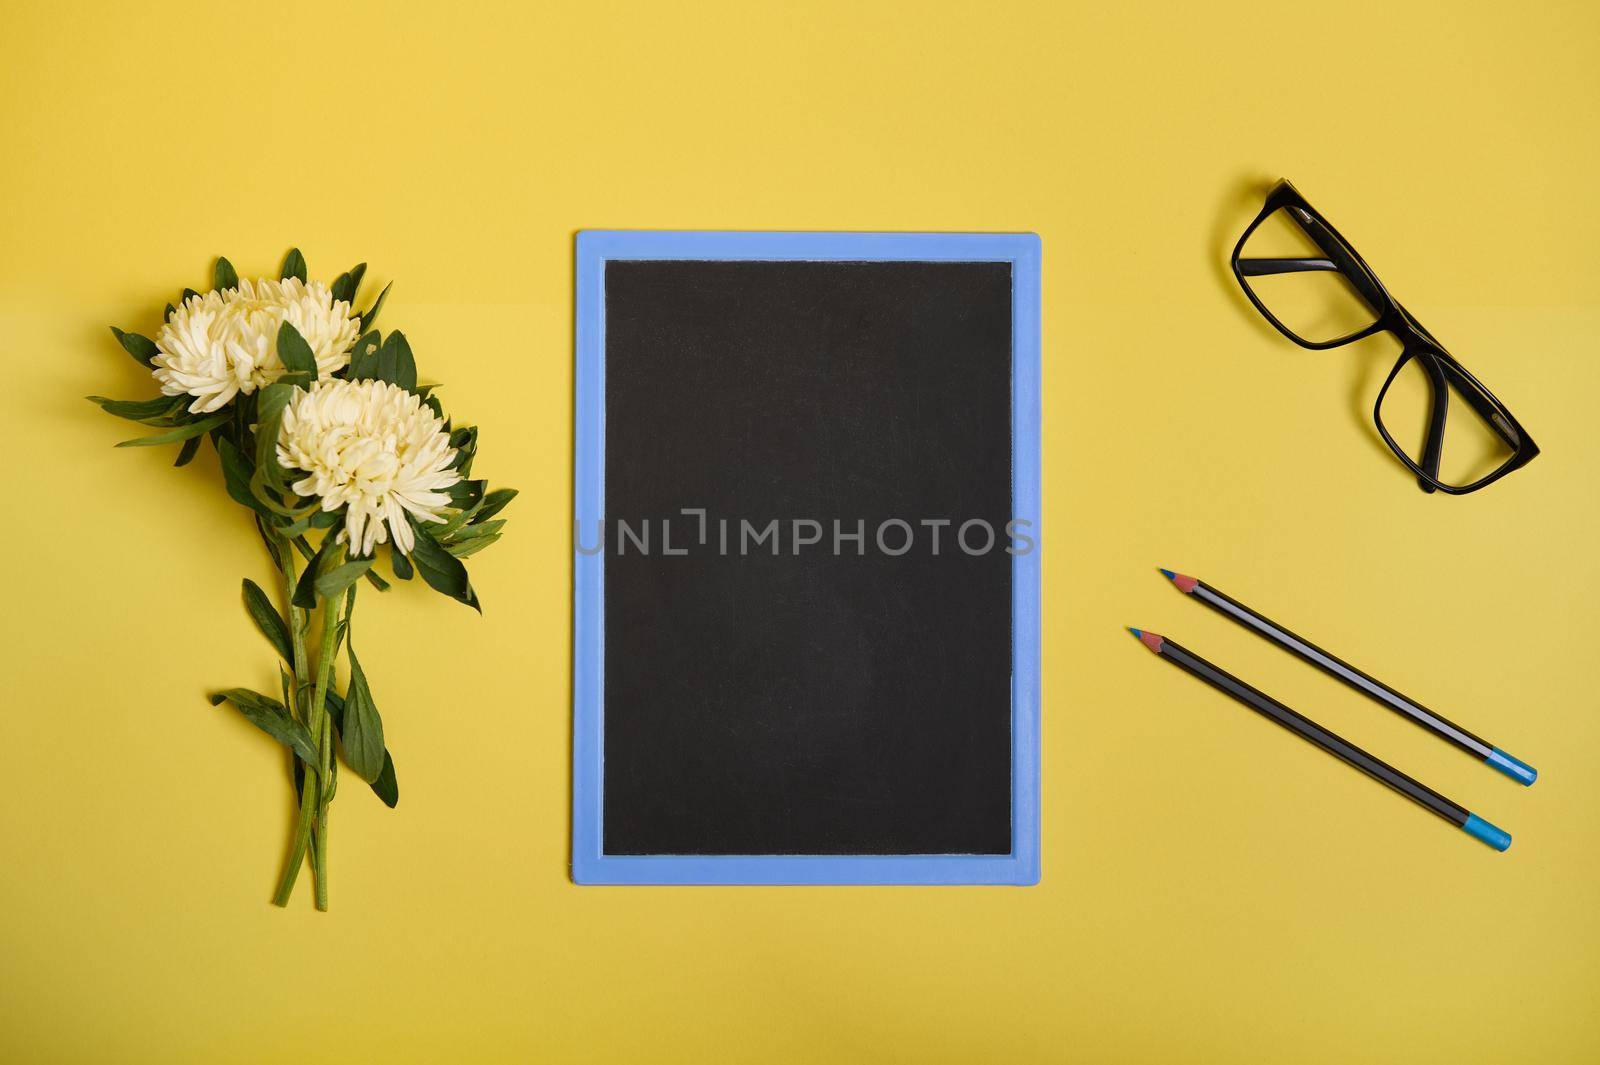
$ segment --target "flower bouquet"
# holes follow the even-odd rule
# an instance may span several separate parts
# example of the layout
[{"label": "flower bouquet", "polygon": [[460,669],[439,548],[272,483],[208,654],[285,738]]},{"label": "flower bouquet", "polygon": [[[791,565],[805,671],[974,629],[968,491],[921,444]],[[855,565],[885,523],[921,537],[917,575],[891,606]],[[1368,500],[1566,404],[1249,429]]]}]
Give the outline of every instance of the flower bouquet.
[{"label": "flower bouquet", "polygon": [[[352,622],[358,587],[365,582],[381,592],[390,586],[376,568],[378,548],[387,547],[388,571],[398,580],[420,579],[444,595],[481,610],[462,560],[497,540],[506,522],[497,516],[517,493],[472,479],[478,429],[451,426],[432,384],[419,384],[414,354],[401,331],[383,335],[372,327],[390,290],[385,286],[365,312],[352,310],[366,269],[362,263],[328,283],[308,281],[305,259],[293,249],[276,279],[241,280],[227,259],[217,259],[210,292],[184,291],[177,305],[168,304],[156,340],[112,327],[123,349],[151,372],[162,394],[146,401],[89,398],[110,414],[162,429],[158,432],[116,446],[179,445],[175,466],[187,465],[208,438],[218,454],[226,493],[250,513],[275,570],[282,611],[253,580],[243,580],[243,602],[252,621],[283,659],[277,696],[235,687],[211,694],[212,705],[228,704],[287,749],[299,811],[293,841],[273,902],[286,905],[309,853],[317,909],[327,909],[329,808],[337,790],[339,758],[391,808],[398,803],[397,778],[371,685],[356,652]],[[335,665],[342,652],[349,666],[341,691]]]}]

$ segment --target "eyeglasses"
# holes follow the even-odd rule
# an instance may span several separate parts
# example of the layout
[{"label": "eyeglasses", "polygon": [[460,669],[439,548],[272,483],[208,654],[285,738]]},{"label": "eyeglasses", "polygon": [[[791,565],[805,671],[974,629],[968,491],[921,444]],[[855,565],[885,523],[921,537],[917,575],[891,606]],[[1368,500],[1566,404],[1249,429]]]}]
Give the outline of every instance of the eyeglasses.
[{"label": "eyeglasses", "polygon": [[[1375,425],[1386,444],[1416,477],[1423,491],[1462,495],[1482,488],[1531,461],[1540,451],[1509,410],[1473,376],[1386,290],[1360,255],[1286,179],[1270,191],[1261,212],[1242,235],[1232,254],[1231,268],[1249,300],[1278,331],[1304,348],[1324,350],[1355,342],[1379,332],[1391,333],[1403,348],[1374,405]],[[1451,394],[1463,402],[1465,410],[1449,421]],[[1450,447],[1445,447],[1447,425]]]}]

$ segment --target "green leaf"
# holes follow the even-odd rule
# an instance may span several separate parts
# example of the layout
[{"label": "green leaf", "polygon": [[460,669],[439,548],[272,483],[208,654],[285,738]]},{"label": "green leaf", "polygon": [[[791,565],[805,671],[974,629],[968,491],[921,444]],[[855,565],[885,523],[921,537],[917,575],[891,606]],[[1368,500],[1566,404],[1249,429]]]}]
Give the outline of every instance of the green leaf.
[{"label": "green leaf", "polygon": [[383,767],[384,745],[382,723],[365,676],[352,646],[347,650],[350,667],[350,682],[346,693],[344,718],[340,736],[347,762],[356,774],[370,783],[377,781]]},{"label": "green leaf", "polygon": [[281,557],[279,545],[274,536],[270,533],[265,519],[258,515],[255,524],[259,534],[275,569],[281,572],[283,567],[283,561]]},{"label": "green leaf", "polygon": [[139,334],[124,331],[112,325],[111,330],[122,347],[137,361],[142,365],[150,368],[153,358],[160,352],[154,342]]},{"label": "green leaf", "polygon": [[181,447],[174,463],[174,468],[180,468],[191,462],[197,453],[202,441],[202,437],[196,436],[185,441]]},{"label": "green leaf", "polygon": [[341,520],[343,510],[329,511],[321,510],[319,504],[317,509],[296,521],[279,529],[280,534],[286,536],[300,536],[311,530],[331,528]]},{"label": "green leaf", "polygon": [[319,764],[317,746],[306,726],[289,715],[283,704],[277,700],[248,689],[232,688],[213,694],[209,698],[213,707],[226,702],[231,703],[253,724],[295,752],[297,756],[311,766]]},{"label": "green leaf", "polygon": [[108,413],[124,419],[149,424],[159,424],[170,425],[188,400],[187,396],[161,396],[147,400],[119,400],[98,396],[88,396],[88,400],[95,403]]},{"label": "green leaf", "polygon": [[260,587],[250,579],[244,579],[243,584],[243,598],[247,611],[258,628],[284,659],[292,665],[293,661],[292,646],[288,624]]},{"label": "green leaf", "polygon": [[164,314],[164,321],[169,321],[177,309],[170,302],[165,305]]},{"label": "green leaf", "polygon": [[[297,508],[276,498],[277,492],[268,485],[265,468],[257,466],[250,480],[250,492],[260,507],[273,514],[275,523],[289,522],[295,523],[313,514],[318,508],[318,503],[314,499]],[[290,501],[299,497],[291,495]]]},{"label": "green leaf", "polygon": [[233,289],[238,287],[239,281],[236,271],[227,258],[219,256],[215,264],[213,274],[213,289],[220,290]]},{"label": "green leaf", "polygon": [[414,519],[407,515],[415,534],[415,542],[410,559],[425,582],[435,590],[481,612],[481,606],[468,578],[464,565],[441,546]]},{"label": "green leaf", "polygon": [[[264,427],[269,420],[278,420],[293,397],[294,389],[292,385],[284,385],[274,382],[256,393],[257,407],[257,421]],[[276,445],[276,436],[272,434],[262,434],[258,432],[258,449],[263,440],[268,445]]]},{"label": "green leaf", "polygon": [[477,513],[474,524],[483,522],[491,518],[498,513],[518,495],[517,490],[509,488],[501,488],[488,493],[484,498],[481,506]]},{"label": "green leaf", "polygon": [[452,463],[453,468],[457,469],[463,478],[470,477],[472,463],[476,453],[478,434],[477,426],[469,426],[456,429],[450,434],[449,443],[457,451]]},{"label": "green leaf", "polygon": [[498,540],[501,536],[497,533],[490,536],[462,541],[447,545],[446,550],[454,557],[458,559],[465,559],[477,553]]},{"label": "green leaf", "polygon": [[343,558],[343,546],[337,543],[335,535],[327,534],[315,555],[311,557],[299,579],[292,600],[293,605],[307,609],[314,609],[317,603],[316,592],[316,581],[322,569],[337,564],[328,562],[331,558]]},{"label": "green leaf", "polygon": [[335,301],[353,302],[366,268],[366,263],[359,263],[350,270],[340,275],[330,287],[332,296]]},{"label": "green leaf", "polygon": [[498,519],[478,524],[473,524],[460,531],[449,541],[440,541],[447,551],[456,559],[463,559],[475,554],[499,539],[501,535],[501,530],[506,523],[504,519]]},{"label": "green leaf", "polygon": [[275,516],[273,525],[284,524],[284,520],[297,521],[316,511],[318,504],[314,499],[304,507],[285,506],[281,495],[293,504],[298,498],[290,489],[286,472],[280,462],[277,449],[283,413],[296,392],[296,386],[281,379],[255,393],[256,426],[253,444],[255,466],[250,483],[251,495]]},{"label": "green leaf", "polygon": [[465,527],[474,517],[482,505],[481,499],[466,509],[457,510],[443,525],[430,524],[431,533],[436,541],[442,544],[448,543],[457,531]]},{"label": "green leaf", "polygon": [[375,379],[389,382],[409,391],[416,388],[417,370],[412,350],[402,332],[396,330],[385,339],[377,355],[375,372],[371,376]]},{"label": "green leaf", "polygon": [[403,552],[391,547],[390,556],[391,568],[395,577],[400,580],[407,581],[412,579],[414,572],[412,565]]},{"label": "green leaf", "polygon": [[277,445],[283,412],[295,392],[295,386],[279,381],[265,387],[256,393],[257,425],[255,445],[255,465],[263,483],[272,489],[283,490],[286,485],[283,469],[278,460]]},{"label": "green leaf", "polygon": [[190,298],[200,295],[195,290],[185,287],[182,291],[180,297],[180,303],[187,303]]},{"label": "green leaf", "polygon": [[375,560],[371,558],[363,558],[344,563],[321,574],[314,580],[314,587],[317,594],[325,598],[333,598],[346,590],[370,570]]},{"label": "green leaf", "polygon": [[398,797],[398,789],[395,769],[390,752],[385,748],[383,766],[378,778],[370,785],[375,794],[391,809],[397,807]]},{"label": "green leaf", "polygon": [[360,315],[360,329],[364,332],[369,329],[381,310],[392,285],[391,281],[380,293],[373,305],[365,312]]},{"label": "green leaf", "polygon": [[298,248],[292,248],[285,257],[280,272],[280,278],[284,279],[295,278],[303,283],[307,281],[307,263]]},{"label": "green leaf", "polygon": [[224,436],[216,443],[224,478],[225,488],[229,496],[242,505],[270,519],[273,513],[256,495],[252,489],[253,470],[248,460],[229,437]]},{"label": "green leaf", "polygon": [[484,521],[478,516],[484,501],[480,499],[468,508],[456,512],[443,524],[430,523],[428,527],[431,535],[440,544],[447,545],[459,539],[467,539],[500,529],[506,524],[506,519]]},{"label": "green leaf", "polygon": [[[368,569],[364,578],[379,592],[387,591],[390,586],[376,571]],[[293,538],[292,542],[301,553],[309,561],[313,560],[315,554],[302,536]],[[342,510],[334,513],[341,514]]]},{"label": "green leaf", "polygon": [[315,380],[318,370],[316,360],[308,343],[295,327],[285,319],[281,324],[277,337],[277,352],[285,367],[292,373],[307,373]]},{"label": "green leaf", "polygon": [[231,411],[224,410],[213,414],[199,420],[182,425],[166,433],[119,442],[115,447],[138,447],[155,446],[179,442],[194,437],[200,436],[211,429],[224,423],[232,417]]},{"label": "green leaf", "polygon": [[[395,770],[391,754],[385,746],[382,769],[377,779],[370,785],[375,794],[390,808],[394,808],[398,801],[398,791]],[[325,705],[332,719],[335,730],[339,732],[342,740],[345,700],[330,688],[326,693]]]},{"label": "green leaf", "polygon": [[462,509],[474,507],[482,497],[487,484],[485,480],[472,480],[470,481],[459,481],[445,489],[446,494],[450,497],[453,505]]},{"label": "green leaf", "polygon": [[458,531],[453,538],[454,541],[466,541],[486,537],[498,537],[500,529],[506,525],[506,519],[495,519],[486,522],[474,523]]},{"label": "green leaf", "polygon": [[350,380],[359,380],[372,379],[376,375],[378,363],[378,354],[382,343],[381,334],[375,330],[367,333],[358,339],[352,350],[352,356],[348,375]]}]

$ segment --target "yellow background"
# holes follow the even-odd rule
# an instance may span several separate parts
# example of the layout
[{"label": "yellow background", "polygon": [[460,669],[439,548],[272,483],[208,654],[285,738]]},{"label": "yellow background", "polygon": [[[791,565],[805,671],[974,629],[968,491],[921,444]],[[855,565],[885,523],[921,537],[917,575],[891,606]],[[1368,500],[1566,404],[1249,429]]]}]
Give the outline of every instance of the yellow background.
[{"label": "yellow background", "polygon": [[[1471,1062],[1600,1060],[1600,726],[1594,689],[1600,294],[1600,8],[1592,4],[1003,4],[78,4],[9,2],[0,11],[0,313],[6,537],[0,833],[0,1059],[19,1062]],[[568,882],[572,233],[586,227],[1037,231],[1044,241],[1044,883],[1035,889],[579,889]],[[225,252],[245,275],[270,272],[294,242],[324,279],[362,258],[395,287],[383,319],[405,329],[454,414],[482,426],[481,473],[522,490],[505,540],[472,562],[484,618],[414,586],[362,598],[361,645],[398,762],[402,804],[391,813],[352,783],[333,807],[331,914],[313,913],[305,879],[288,913],[267,905],[291,818],[281,750],[203,692],[272,682],[272,657],[239,607],[238,580],[270,574],[244,512],[223,498],[213,456],[173,472],[171,450],[112,451],[140,427],[111,420],[79,397],[153,393],[104,326],[154,331],[162,303]],[[1316,354],[1279,339],[1246,307],[1224,265],[1226,249],[1277,176],[1286,174],[1353,240],[1410,308],[1519,414],[1546,452],[1527,469],[1469,499],[1424,496],[1381,446],[1367,412],[1394,350],[1387,338]],[[1129,623],[1174,635],[1514,833],[1500,856],[1152,658],[1120,630]],[[1175,593],[1153,567],[1196,572],[1539,766],[1540,783],[1526,791]]]}]

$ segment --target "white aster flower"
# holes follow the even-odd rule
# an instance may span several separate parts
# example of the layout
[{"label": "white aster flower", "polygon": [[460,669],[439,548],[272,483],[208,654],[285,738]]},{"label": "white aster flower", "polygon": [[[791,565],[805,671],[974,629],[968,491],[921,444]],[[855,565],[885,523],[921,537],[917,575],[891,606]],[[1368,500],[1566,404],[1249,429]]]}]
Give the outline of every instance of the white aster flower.
[{"label": "white aster flower", "polygon": [[439,513],[451,500],[444,490],[461,480],[458,472],[449,468],[456,456],[441,420],[414,394],[384,381],[331,379],[316,382],[307,390],[297,390],[283,413],[277,449],[280,464],[308,474],[292,486],[298,495],[319,497],[322,511],[333,511],[348,505],[344,529],[338,534],[355,555],[365,557],[392,535],[395,547],[408,554],[414,545],[414,534],[406,518],[407,512],[420,521],[443,522]]},{"label": "white aster flower", "polygon": [[163,394],[196,396],[188,411],[206,414],[220,409],[239,394],[248,395],[281,377],[286,371],[277,353],[277,336],[282,322],[289,321],[307,342],[316,360],[319,377],[327,377],[347,365],[360,325],[346,300],[334,300],[328,286],[317,280],[306,284],[295,278],[279,280],[241,280],[237,288],[190,296],[170,317],[155,340],[159,352],[151,361]]}]

